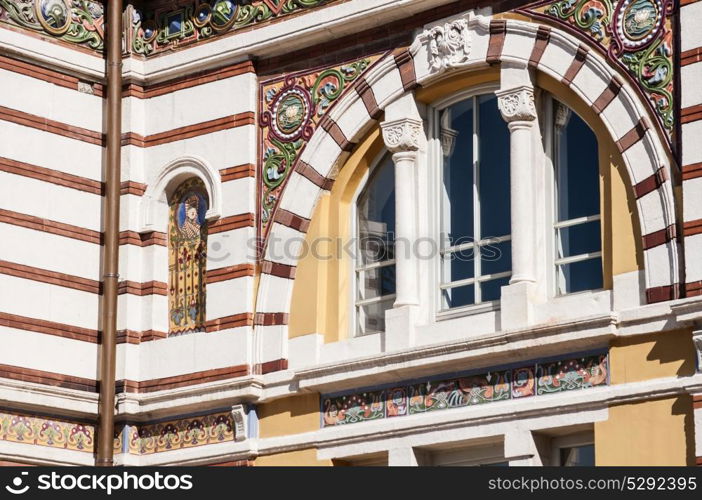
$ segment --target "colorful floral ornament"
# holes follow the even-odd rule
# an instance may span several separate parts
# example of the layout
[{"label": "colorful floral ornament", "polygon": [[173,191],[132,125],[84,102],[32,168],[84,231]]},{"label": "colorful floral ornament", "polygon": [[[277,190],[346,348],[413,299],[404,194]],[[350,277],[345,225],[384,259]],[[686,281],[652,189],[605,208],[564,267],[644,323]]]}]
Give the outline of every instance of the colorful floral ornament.
[{"label": "colorful floral ornament", "polygon": [[547,0],[519,9],[522,13],[564,26],[569,31],[595,42],[595,46],[615,64],[622,68],[634,84],[648,100],[650,106],[671,145],[674,126],[674,80],[672,23],[670,17],[673,12],[674,0],[557,0]]},{"label": "colorful floral ornament", "polygon": [[262,143],[260,173],[260,199],[259,236],[261,241],[265,241],[271,221],[286,182],[304,148],[318,126],[321,119],[331,107],[371,65],[380,58],[380,54],[335,67],[306,73],[297,73],[265,82],[261,86],[260,95],[264,96],[260,116],[260,122]]}]

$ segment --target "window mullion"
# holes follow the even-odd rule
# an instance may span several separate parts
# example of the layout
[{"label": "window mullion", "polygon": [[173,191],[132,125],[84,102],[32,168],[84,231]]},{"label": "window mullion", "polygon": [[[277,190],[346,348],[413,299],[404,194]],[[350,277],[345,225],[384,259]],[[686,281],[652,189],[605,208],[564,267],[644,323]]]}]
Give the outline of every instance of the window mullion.
[{"label": "window mullion", "polygon": [[[473,170],[473,208],[474,242],[479,242],[481,239],[480,214],[479,177],[480,164],[479,141],[479,102],[477,97],[473,97],[473,162],[472,166]],[[476,250],[473,254],[474,262],[474,278],[479,278],[481,274],[481,262],[480,247],[476,245]],[[482,302],[480,285],[476,282],[474,286],[474,295],[475,303],[478,304]]]}]

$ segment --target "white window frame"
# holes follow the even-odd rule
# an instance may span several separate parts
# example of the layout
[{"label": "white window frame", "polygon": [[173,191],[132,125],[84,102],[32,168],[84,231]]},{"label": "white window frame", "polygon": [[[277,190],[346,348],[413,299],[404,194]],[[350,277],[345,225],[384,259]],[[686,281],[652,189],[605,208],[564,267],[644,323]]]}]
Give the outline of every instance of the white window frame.
[{"label": "white window frame", "polygon": [[351,215],[350,232],[355,241],[354,248],[355,256],[351,258],[350,273],[352,286],[349,317],[351,317],[349,337],[353,338],[364,337],[379,334],[380,330],[362,334],[360,330],[360,322],[361,316],[359,312],[362,306],[391,300],[395,302],[396,294],[392,294],[363,300],[358,300],[360,287],[359,273],[372,269],[396,264],[396,258],[379,264],[359,265],[361,254],[359,245],[360,241],[358,218],[358,201],[366,187],[373,171],[387,155],[393,155],[384,146],[379,154],[374,158],[355,191],[351,201]]},{"label": "white window frame", "polygon": [[[430,194],[430,203],[436,215],[431,218],[433,239],[439,242],[439,254],[433,267],[434,274],[433,285],[433,298],[434,314],[437,319],[448,319],[460,316],[498,310],[500,306],[500,300],[487,301],[449,309],[443,308],[443,294],[444,290],[504,277],[512,276],[512,271],[488,275],[480,275],[480,258],[474,259],[474,277],[444,284],[442,267],[445,263],[443,257],[446,252],[454,252],[471,248],[478,249],[483,246],[511,240],[511,235],[455,245],[451,247],[444,247],[444,242],[441,237],[444,225],[443,184],[443,155],[440,138],[441,116],[442,111],[454,104],[469,98],[476,98],[481,95],[492,94],[500,88],[498,82],[491,82],[486,84],[478,85],[436,101],[431,105],[429,114],[430,146],[429,144],[430,184],[432,188]],[[477,156],[478,127],[474,122],[473,145],[474,157],[473,162],[474,176],[473,174],[474,206],[479,199],[477,195],[479,162]],[[479,211],[473,210],[474,232],[480,234]],[[480,286],[475,286],[475,299],[480,301]]]},{"label": "white window frame", "polygon": [[[544,151],[550,167],[546,169],[547,215],[549,219],[546,243],[550,249],[548,295],[556,298],[596,292],[604,290],[603,287],[573,292],[562,292],[559,283],[559,266],[603,257],[602,246],[602,239],[601,187],[598,178],[598,191],[600,191],[600,208],[597,214],[590,216],[576,218],[558,222],[558,189],[556,177],[555,130],[553,119],[555,97],[549,93],[543,93],[543,104],[539,107],[543,117],[542,122],[544,134]],[[558,257],[560,229],[579,225],[600,220],[600,250],[596,252],[591,252],[563,258]],[[566,104],[559,101],[570,109],[571,114],[576,112]],[[600,167],[598,154],[598,172]],[[604,286],[604,270],[603,272],[603,286]]]}]

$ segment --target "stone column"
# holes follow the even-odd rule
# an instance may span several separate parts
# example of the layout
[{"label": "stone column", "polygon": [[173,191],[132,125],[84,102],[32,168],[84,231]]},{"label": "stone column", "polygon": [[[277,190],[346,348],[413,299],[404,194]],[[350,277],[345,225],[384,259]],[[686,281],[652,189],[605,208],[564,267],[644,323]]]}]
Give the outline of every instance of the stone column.
[{"label": "stone column", "polygon": [[535,283],[535,270],[534,261],[535,257],[534,204],[534,194],[532,160],[532,128],[536,116],[532,86],[523,85],[518,87],[497,92],[499,108],[503,118],[508,124],[510,132],[511,231],[512,235],[512,277],[509,284],[525,282]]},{"label": "stone column", "polygon": [[393,153],[392,157],[395,165],[395,196],[396,216],[395,225],[396,287],[396,298],[394,308],[410,305],[418,305],[417,264],[412,247],[417,239],[416,189],[414,183],[417,157],[420,141],[420,136],[423,132],[422,120],[407,117],[396,120],[383,122],[381,125],[383,136],[387,149]]}]

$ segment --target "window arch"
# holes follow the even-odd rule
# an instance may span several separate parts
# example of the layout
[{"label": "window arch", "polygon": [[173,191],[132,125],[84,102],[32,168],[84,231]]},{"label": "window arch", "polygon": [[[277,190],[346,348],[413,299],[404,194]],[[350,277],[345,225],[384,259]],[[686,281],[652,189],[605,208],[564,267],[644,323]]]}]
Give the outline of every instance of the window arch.
[{"label": "window arch", "polygon": [[355,266],[356,296],[355,301],[356,335],[365,335],[384,331],[385,327],[384,315],[386,310],[392,307],[395,297],[395,257],[394,253],[395,211],[395,170],[391,154],[385,153],[371,169],[367,183],[356,200],[356,223],[357,253]]},{"label": "window arch", "polygon": [[205,286],[207,255],[207,226],[206,213],[209,206],[207,192],[203,181],[195,177],[187,180],[178,186],[169,199],[169,221],[168,232],[169,276],[168,296],[169,308],[169,336],[202,331],[205,327],[205,313],[206,293]]}]

